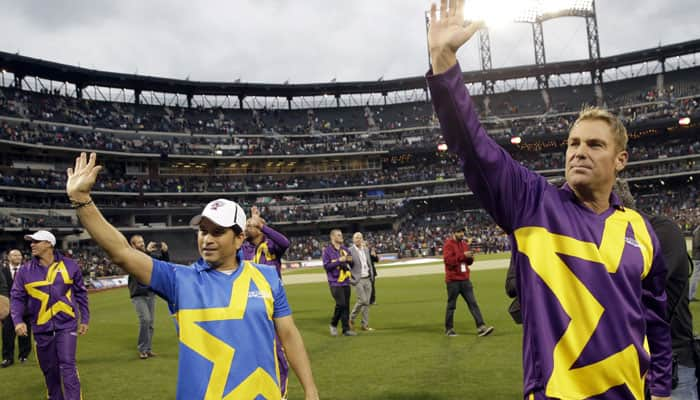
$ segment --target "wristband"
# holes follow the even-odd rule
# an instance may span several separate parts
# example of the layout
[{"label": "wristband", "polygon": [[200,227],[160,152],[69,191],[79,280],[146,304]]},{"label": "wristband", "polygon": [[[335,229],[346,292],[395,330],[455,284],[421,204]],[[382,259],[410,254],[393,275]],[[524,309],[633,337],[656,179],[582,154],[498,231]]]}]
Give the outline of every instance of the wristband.
[{"label": "wristband", "polygon": [[90,201],[84,202],[80,202],[72,200],[71,201],[71,207],[76,210],[94,203],[92,199],[88,200]]}]

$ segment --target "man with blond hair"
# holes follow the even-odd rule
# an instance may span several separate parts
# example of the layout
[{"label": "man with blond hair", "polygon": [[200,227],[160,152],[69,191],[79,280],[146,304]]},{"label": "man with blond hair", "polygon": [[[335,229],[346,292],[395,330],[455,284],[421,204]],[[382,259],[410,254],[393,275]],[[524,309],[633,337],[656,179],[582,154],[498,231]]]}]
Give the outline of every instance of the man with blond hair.
[{"label": "man with blond hair", "polygon": [[[55,250],[56,238],[50,231],[40,230],[32,234],[24,236],[25,240],[30,241],[32,258],[20,268],[15,276],[11,294],[11,314],[16,333],[19,337],[28,336],[29,325],[34,335],[37,359],[44,375],[48,400],[82,400],[81,387],[76,362],[77,336],[86,334],[88,330],[89,312],[87,290],[83,282],[81,269],[77,262]],[[24,322],[25,315],[30,318],[30,325]]]},{"label": "man with blond hair", "polygon": [[523,319],[523,394],[526,399],[644,399],[645,377],[648,381],[652,399],[671,399],[671,345],[669,325],[666,321],[665,267],[658,240],[648,222],[638,212],[624,208],[612,190],[617,174],[625,168],[628,160],[626,130],[619,120],[604,110],[584,109],[568,135],[565,165],[566,184],[559,188],[549,184],[545,178],[525,168],[489,137],[480,122],[476,108],[466,89],[455,53],[483,24],[476,22],[465,25],[463,0],[442,0],[438,17],[437,5],[433,4],[430,11],[429,45],[432,67],[427,77],[434,105],[448,148],[458,156],[468,185],[499,226],[513,238],[513,260]]}]

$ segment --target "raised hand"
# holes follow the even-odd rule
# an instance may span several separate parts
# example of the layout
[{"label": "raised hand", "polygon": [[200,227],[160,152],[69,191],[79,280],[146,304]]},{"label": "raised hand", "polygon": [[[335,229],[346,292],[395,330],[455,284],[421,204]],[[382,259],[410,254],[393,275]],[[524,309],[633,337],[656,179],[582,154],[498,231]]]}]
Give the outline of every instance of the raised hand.
[{"label": "raised hand", "polygon": [[430,12],[430,19],[428,35],[428,40],[432,66],[434,74],[439,74],[444,72],[456,63],[456,53],[458,49],[472,37],[474,33],[483,27],[483,22],[479,21],[473,22],[466,26],[464,24],[464,0],[441,0],[439,14],[439,18],[436,4],[432,2]]},{"label": "raised hand", "polygon": [[66,191],[70,199],[74,201],[83,202],[89,200],[90,191],[96,180],[97,175],[103,167],[96,165],[96,153],[91,153],[88,160],[86,153],[82,153],[76,159],[74,168],[67,168],[67,175],[68,177],[66,185]]}]

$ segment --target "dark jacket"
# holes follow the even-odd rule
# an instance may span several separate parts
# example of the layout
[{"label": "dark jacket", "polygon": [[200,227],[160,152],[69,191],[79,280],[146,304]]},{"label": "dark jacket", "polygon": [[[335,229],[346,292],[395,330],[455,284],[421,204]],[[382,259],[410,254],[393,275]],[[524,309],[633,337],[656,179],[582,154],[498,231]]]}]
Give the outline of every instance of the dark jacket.
[{"label": "dark jacket", "polygon": [[693,341],[692,316],[689,309],[688,284],[690,265],[687,255],[687,250],[684,237],[678,226],[671,220],[662,216],[646,216],[659,239],[667,269],[666,283],[667,305],[667,318],[670,323],[673,353],[677,356],[680,364],[689,367],[694,367],[693,354]]},{"label": "dark jacket", "polygon": [[[128,286],[130,294],[130,298],[141,296],[147,296],[152,292],[149,287],[138,282],[134,276],[130,274],[128,278]],[[169,262],[170,260],[169,253],[167,252],[158,251],[148,254],[153,258],[163,261]]]},{"label": "dark jacket", "polygon": [[695,260],[700,260],[700,225],[693,230],[692,247],[692,258]]}]

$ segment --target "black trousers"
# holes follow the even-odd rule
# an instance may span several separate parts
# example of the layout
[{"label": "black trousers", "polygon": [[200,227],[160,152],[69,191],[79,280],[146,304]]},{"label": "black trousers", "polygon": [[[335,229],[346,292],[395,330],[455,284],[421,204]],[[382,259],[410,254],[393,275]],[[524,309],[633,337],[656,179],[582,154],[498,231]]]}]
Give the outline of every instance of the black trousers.
[{"label": "black trousers", "polygon": [[477,328],[484,324],[483,318],[482,316],[474,294],[472,284],[470,280],[465,280],[463,281],[459,281],[447,282],[447,290],[448,298],[446,311],[445,324],[446,330],[452,329],[455,309],[458,296],[460,295],[464,298],[475,321]]},{"label": "black trousers", "polygon": [[330,323],[334,328],[338,323],[340,321],[342,325],[342,329],[343,333],[349,331],[349,313],[350,293],[351,291],[350,286],[343,286],[339,287],[331,286],[330,288],[331,294],[335,301],[334,313]]},{"label": "black trousers", "polygon": [[376,299],[375,292],[375,279],[372,279],[372,287],[370,299],[370,304],[375,304]]},{"label": "black trousers", "polygon": [[[14,325],[10,316],[9,316],[2,321],[2,360],[14,360],[15,341],[16,335]],[[27,358],[31,351],[31,325],[28,317],[24,317],[24,321],[27,326],[27,336],[20,336],[16,338],[19,346],[19,351],[18,358]]]}]

